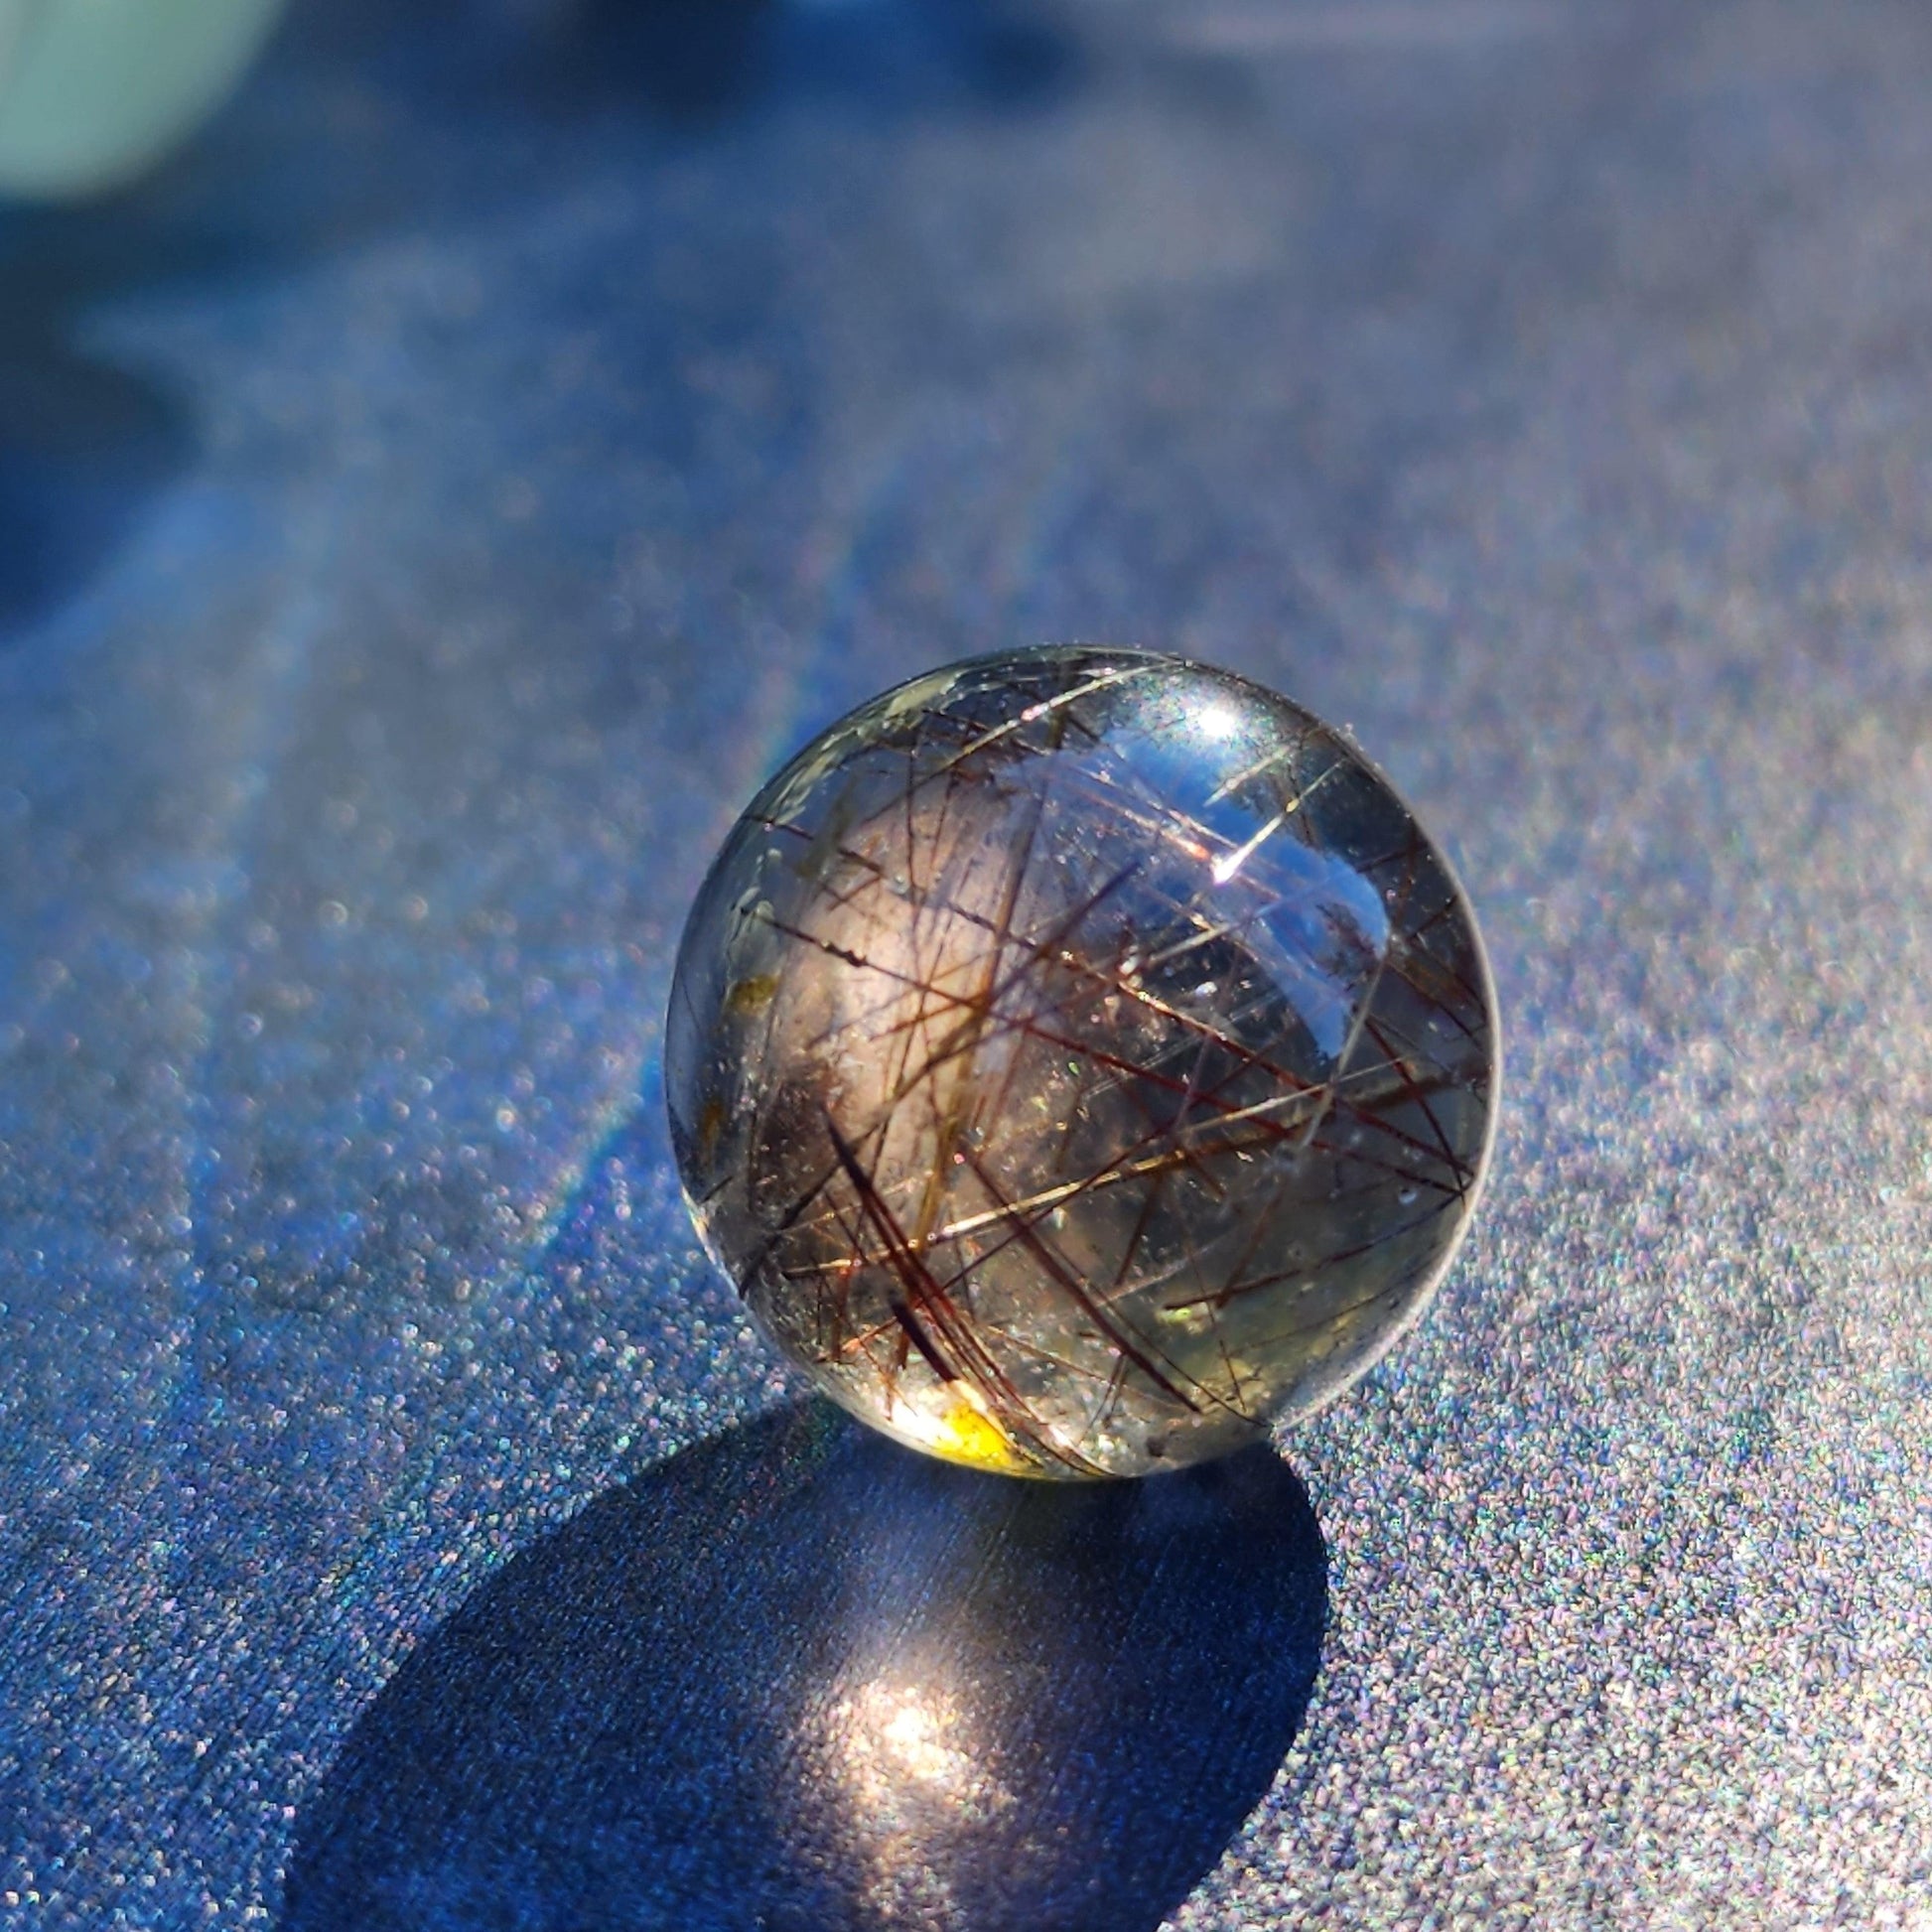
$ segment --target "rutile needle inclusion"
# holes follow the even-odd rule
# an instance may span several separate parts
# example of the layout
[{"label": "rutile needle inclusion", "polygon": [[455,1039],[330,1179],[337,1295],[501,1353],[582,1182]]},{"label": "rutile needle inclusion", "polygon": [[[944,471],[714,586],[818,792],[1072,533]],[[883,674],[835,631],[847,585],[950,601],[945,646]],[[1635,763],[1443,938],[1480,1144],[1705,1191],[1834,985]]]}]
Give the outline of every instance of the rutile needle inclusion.
[{"label": "rutile needle inclusion", "polygon": [[1329,1402],[1386,1351],[1422,1311],[1468,1223],[1489,1150],[1497,1069],[1494,1000],[1470,905],[1411,811],[1346,739],[1279,695],[1230,674],[1164,654],[1056,646],[971,661],[923,676],[869,703],[820,736],[765,787],[728,837],[689,917],[668,1014],[665,1063],[673,1146],[698,1229],[767,1331],[831,1398],[900,1441],[957,1461],[1042,1478],[1140,1475],[1227,1452]]}]

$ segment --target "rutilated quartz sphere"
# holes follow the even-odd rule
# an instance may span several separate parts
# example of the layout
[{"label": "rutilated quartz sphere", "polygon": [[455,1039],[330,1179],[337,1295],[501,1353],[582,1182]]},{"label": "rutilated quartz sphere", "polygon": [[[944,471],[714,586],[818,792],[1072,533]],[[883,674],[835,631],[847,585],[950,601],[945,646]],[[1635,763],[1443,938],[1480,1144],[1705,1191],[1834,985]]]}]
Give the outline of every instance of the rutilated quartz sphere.
[{"label": "rutilated quartz sphere", "polygon": [[1054,646],[977,659],[922,676],[863,706],[820,736],[767,784],[731,832],[698,896],[680,949],[667,1023],[665,1073],[675,1157],[699,1232],[777,1345],[843,1407],[904,1443],[959,1462],[1043,1478],[1139,1475],[1225,1453],[1331,1401],[1390,1347],[1422,1311],[1469,1222],[1491,1143],[1497,1069],[1494,998],[1472,913],[1449,867],[1398,795],[1345,738],[1279,695],[1226,672],[1162,654]]}]

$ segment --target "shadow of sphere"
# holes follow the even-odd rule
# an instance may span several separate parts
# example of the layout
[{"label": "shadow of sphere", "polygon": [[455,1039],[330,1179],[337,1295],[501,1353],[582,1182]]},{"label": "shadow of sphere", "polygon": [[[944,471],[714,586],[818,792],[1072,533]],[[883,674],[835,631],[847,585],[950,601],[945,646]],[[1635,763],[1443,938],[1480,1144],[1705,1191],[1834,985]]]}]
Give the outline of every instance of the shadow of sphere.
[{"label": "shadow of sphere", "polygon": [[0,325],[0,651],[23,628],[60,606],[92,578],[193,456],[194,435],[183,414],[157,390],[135,376],[68,352],[53,343],[20,339]]},{"label": "shadow of sphere", "polygon": [[787,1410],[680,1454],[601,1499],[487,1583],[415,1652],[360,1720],[299,1825],[282,1922],[287,1932],[481,1932],[482,1927],[808,1931],[900,1927],[1091,1932],[1154,1928],[1211,1866],[1271,1783],[1302,1720],[1317,1667],[1325,1610],[1325,1549],[1302,1483],[1267,1449],[1150,1481],[1063,1489],[980,1475],[913,1456],[818,1405]]}]

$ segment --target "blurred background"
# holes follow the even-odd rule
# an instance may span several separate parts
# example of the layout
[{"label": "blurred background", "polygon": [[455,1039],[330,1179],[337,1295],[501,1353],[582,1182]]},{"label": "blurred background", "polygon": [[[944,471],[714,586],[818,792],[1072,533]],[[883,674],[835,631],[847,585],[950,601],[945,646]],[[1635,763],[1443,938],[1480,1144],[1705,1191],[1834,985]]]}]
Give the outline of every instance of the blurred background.
[{"label": "blurred background", "polygon": [[[1932,14],[1902,0],[0,0],[0,1925],[554,1926],[1917,1926],[1932,1923],[1932,1158],[1925,938],[1932,920]],[[1132,1528],[1095,1516],[1069,1604],[1152,1592],[1108,1641],[1151,1658],[1135,1712],[1033,1571],[1027,1672],[1003,1675],[999,1601],[949,1593],[929,1512],[957,1509],[996,1579],[1062,1534],[754,1421],[794,1394],[694,1246],[664,1146],[655,1056],[673,944],[710,851],[757,784],[802,739],[886,683],[968,652],[1074,637],[1172,646],[1256,676],[1356,733],[1459,863],[1493,949],[1507,1035],[1506,1115],[1486,1210],[1427,1327],[1342,1407],[1280,1446],[1292,1472]],[[860,1799],[834,1813],[759,1768],[785,1744],[683,1705],[689,1763],[600,1749],[680,1674],[645,1648],[664,1542],[719,1571],[675,1650],[841,1733]],[[964,1672],[942,1711],[875,1697],[787,1622],[797,1565],[873,1494],[875,1600]],[[980,1748],[1077,1850],[1016,1900],[986,1879]],[[704,1526],[808,1480],[849,1472],[720,1557]],[[438,1758],[439,1712],[521,1718]],[[816,1570],[796,1600],[873,1627]],[[379,1907],[353,1888],[355,1863],[395,1873]],[[1153,1549],[1130,1583],[1092,1551]],[[569,1678],[607,1640],[624,1671]],[[760,1790],[749,1841],[718,1820]]]}]

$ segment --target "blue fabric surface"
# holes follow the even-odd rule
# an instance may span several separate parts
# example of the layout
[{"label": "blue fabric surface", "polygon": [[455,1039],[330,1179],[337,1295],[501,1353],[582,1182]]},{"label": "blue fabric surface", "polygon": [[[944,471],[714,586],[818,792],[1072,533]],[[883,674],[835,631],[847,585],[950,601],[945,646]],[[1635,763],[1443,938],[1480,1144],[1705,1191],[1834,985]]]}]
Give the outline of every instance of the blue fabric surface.
[{"label": "blue fabric surface", "polygon": [[[1932,1343],[1923,1261],[1932,1227],[1932,20],[1905,0],[1596,7],[1494,0],[879,0],[748,8],[496,3],[306,9],[220,123],[144,189],[98,208],[0,212],[0,1921],[52,1927],[374,1923],[365,1874],[395,1873],[387,1923],[620,1926],[790,1924],[1000,1927],[1035,1870],[1037,1927],[1917,1925],[1932,1908]],[[1171,646],[1232,665],[1354,730],[1458,861],[1492,944],[1509,1059],[1495,1185],[1434,1316],[1369,1385],[1239,1477],[1272,1513],[1142,1528],[1159,1561],[1110,1572],[1122,1525],[1067,1518],[1068,1603],[1133,1607],[1122,1704],[1006,1510],[916,1472],[882,1478],[863,1588],[837,1556],[872,1449],[809,1449],[786,1383],[693,1244],[667,1164],[655,1059],[672,945],[709,852],[757,783],[801,738],[888,682],[972,651],[1079,636]],[[1101,1869],[1079,1883],[1049,1845],[990,1872],[1007,1795]],[[704,1526],[765,1482],[788,1503],[712,1547]],[[843,1739],[834,1791],[785,1737]],[[999,1592],[1035,1607],[999,1672]],[[928,1654],[957,1681],[900,1682]]]}]

